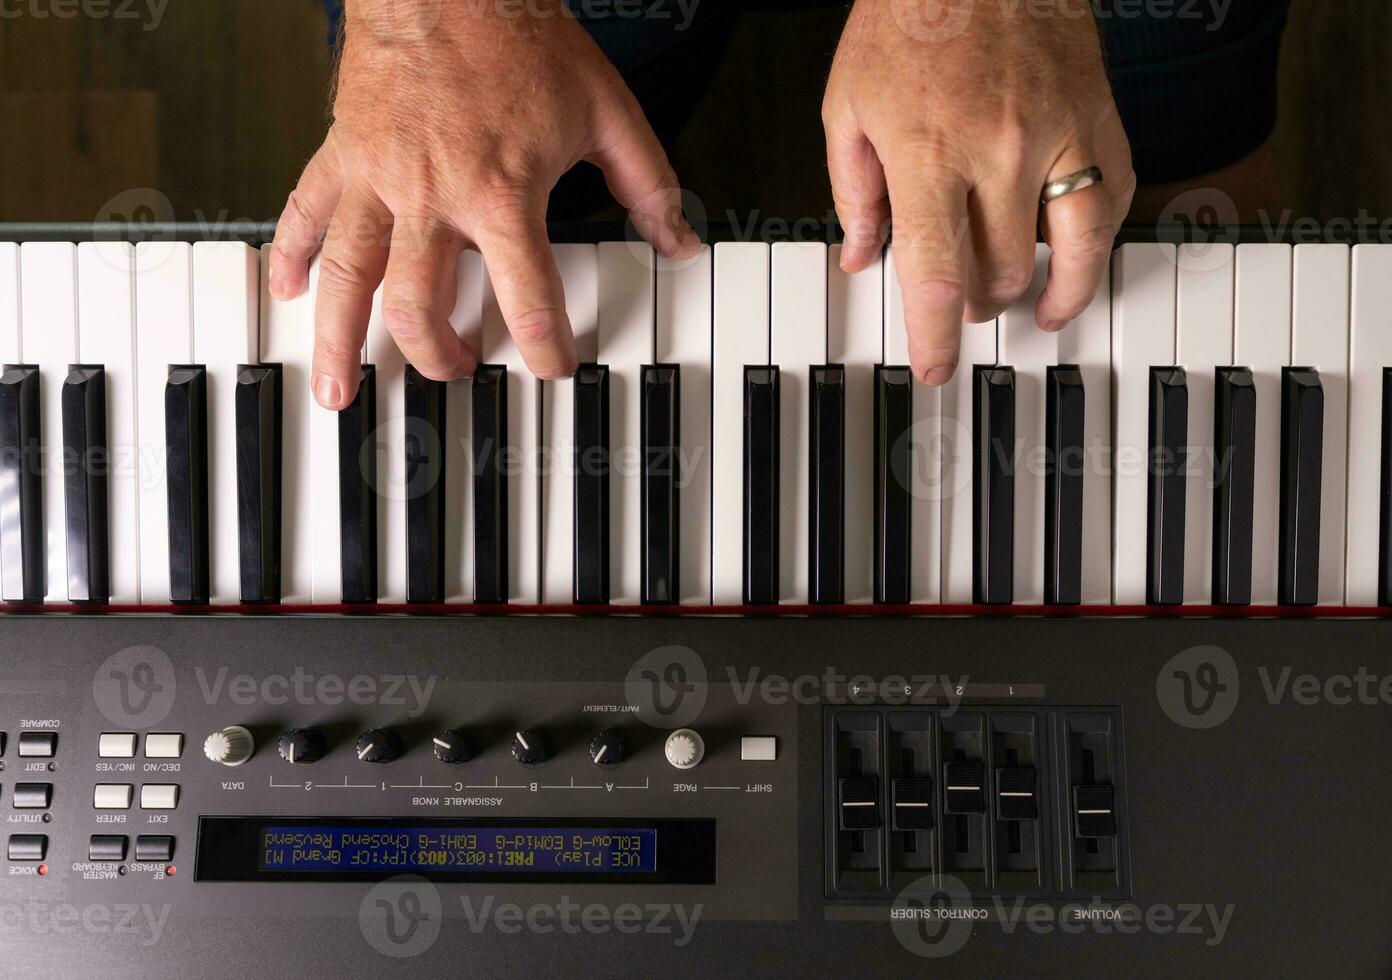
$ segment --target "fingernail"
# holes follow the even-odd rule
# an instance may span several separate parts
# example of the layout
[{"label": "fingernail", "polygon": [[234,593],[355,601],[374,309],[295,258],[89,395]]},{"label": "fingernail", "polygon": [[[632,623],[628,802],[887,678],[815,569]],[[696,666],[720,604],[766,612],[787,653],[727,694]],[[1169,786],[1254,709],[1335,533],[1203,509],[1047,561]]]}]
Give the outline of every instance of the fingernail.
[{"label": "fingernail", "polygon": [[272,268],[269,273],[268,284],[269,291],[273,298],[280,299],[284,299],[284,284],[276,270]]},{"label": "fingernail", "polygon": [[1055,319],[1046,322],[1044,326],[1045,331],[1050,332],[1056,332],[1061,330],[1067,325],[1067,321],[1060,319]]},{"label": "fingernail", "polygon": [[951,378],[953,371],[953,366],[947,365],[932,368],[925,372],[922,378],[922,383],[931,386],[939,386],[945,383]]},{"label": "fingernail", "polygon": [[320,374],[315,376],[312,385],[316,400],[322,407],[332,410],[337,410],[340,406],[340,402],[342,398],[342,388],[338,381],[326,375]]}]

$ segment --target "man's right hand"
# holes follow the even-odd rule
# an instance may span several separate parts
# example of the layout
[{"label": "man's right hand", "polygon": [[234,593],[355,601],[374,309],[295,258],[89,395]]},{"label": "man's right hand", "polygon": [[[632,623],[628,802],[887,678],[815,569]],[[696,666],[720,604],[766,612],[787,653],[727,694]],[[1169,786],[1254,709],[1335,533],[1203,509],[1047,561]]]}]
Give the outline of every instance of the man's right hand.
[{"label": "man's right hand", "polygon": [[479,356],[460,341],[448,319],[455,303],[457,258],[466,247],[481,251],[511,335],[530,369],[543,380],[566,377],[576,368],[576,356],[560,278],[553,261],[545,221],[548,196],[560,176],[582,159],[600,167],[615,198],[628,209],[636,228],[665,256],[686,256],[699,244],[681,215],[677,179],[658,140],[617,72],[560,0],[534,0],[509,16],[501,8],[427,0],[347,0],[345,38],[331,130],[290,196],[278,225],[270,261],[270,294],[290,299],[306,290],[310,262],[322,243],[312,384],[315,398],[324,408],[340,410],[353,400],[375,289],[383,284],[383,320],[406,359],[428,378],[443,380],[469,376]]}]

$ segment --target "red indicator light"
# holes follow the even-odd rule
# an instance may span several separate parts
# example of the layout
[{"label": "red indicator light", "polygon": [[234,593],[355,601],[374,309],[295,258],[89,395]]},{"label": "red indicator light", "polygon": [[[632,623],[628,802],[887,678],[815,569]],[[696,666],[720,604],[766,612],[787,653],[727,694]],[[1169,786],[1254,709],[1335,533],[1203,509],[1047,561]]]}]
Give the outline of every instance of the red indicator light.
[{"label": "red indicator light", "polygon": [[166,875],[171,876],[175,875],[177,872],[177,868],[173,865],[169,865],[166,869]]},{"label": "red indicator light", "polygon": [[45,864],[41,864],[37,869],[38,875],[43,876],[47,875],[48,871],[48,866]]}]

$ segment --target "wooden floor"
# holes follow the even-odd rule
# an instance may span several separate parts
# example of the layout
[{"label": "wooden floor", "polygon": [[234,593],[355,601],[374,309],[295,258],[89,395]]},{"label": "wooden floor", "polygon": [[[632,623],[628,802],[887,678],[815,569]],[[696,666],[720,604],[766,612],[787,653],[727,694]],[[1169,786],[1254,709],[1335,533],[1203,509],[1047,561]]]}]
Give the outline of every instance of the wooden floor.
[{"label": "wooden floor", "polygon": [[[207,0],[169,4],[156,27],[150,20],[33,17],[0,20],[0,221],[166,218],[212,222],[274,219],[299,170],[323,136],[329,69],[321,0]],[[711,220],[790,220],[825,217],[830,207],[819,118],[820,89],[844,12],[835,7],[802,13],[746,12],[697,114],[671,150],[678,171],[706,205]],[[1283,191],[1292,217],[1322,223],[1366,215],[1377,221],[1392,219],[1392,117],[1385,104],[1392,87],[1392,6],[1385,0],[1296,0],[1282,55],[1281,114],[1276,138]]]}]

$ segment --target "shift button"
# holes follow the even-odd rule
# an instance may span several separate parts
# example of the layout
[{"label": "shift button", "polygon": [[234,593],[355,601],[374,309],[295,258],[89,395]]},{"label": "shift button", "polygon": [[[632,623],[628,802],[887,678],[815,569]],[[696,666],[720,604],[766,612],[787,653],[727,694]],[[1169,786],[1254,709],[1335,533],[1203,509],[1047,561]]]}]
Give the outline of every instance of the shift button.
[{"label": "shift button", "polygon": [[94,800],[93,804],[95,809],[130,809],[133,795],[133,787],[129,784],[96,784],[94,792]]},{"label": "shift button", "polygon": [[741,761],[775,761],[777,757],[777,741],[775,736],[742,736],[741,741]]},{"label": "shift button", "polygon": [[13,834],[8,837],[7,856],[10,861],[36,862],[44,860],[48,841],[47,835],[39,834]]}]

